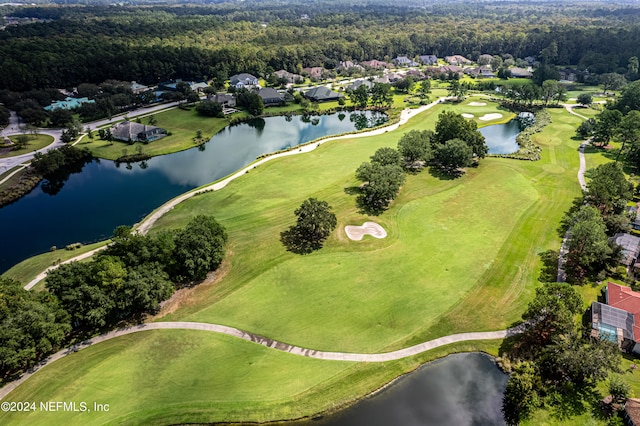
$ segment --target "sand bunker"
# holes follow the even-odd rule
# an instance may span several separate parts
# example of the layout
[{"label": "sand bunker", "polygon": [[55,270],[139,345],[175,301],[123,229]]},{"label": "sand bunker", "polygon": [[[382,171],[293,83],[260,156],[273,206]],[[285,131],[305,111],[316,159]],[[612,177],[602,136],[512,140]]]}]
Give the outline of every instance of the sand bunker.
[{"label": "sand bunker", "polygon": [[378,224],[374,222],[366,222],[361,226],[352,226],[350,225],[345,227],[345,231],[349,239],[357,241],[361,241],[364,235],[370,235],[378,239],[385,238],[387,235],[386,231]]},{"label": "sand bunker", "polygon": [[467,105],[472,106],[486,106],[487,104],[483,102],[471,102]]},{"label": "sand bunker", "polygon": [[461,115],[462,117],[470,119],[470,118],[474,118],[474,115],[472,114],[466,113],[462,113]]},{"label": "sand bunker", "polygon": [[498,113],[489,113],[491,114],[486,114],[478,119],[484,121],[488,121],[497,119],[502,118],[502,114]]}]

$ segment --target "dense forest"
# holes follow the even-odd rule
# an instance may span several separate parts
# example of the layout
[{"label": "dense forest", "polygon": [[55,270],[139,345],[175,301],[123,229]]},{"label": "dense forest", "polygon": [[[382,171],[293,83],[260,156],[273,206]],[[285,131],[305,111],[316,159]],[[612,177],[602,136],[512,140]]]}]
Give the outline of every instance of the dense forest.
[{"label": "dense forest", "polygon": [[423,7],[412,6],[410,1],[389,5],[384,2],[360,5],[354,3],[325,1],[313,3],[292,2],[288,7],[269,2],[241,2],[192,5],[122,6],[88,6],[62,7],[57,5],[3,8],[4,15],[20,18],[38,18],[40,22],[7,27],[0,34],[0,89],[19,91],[50,87],[71,87],[83,83],[98,83],[111,79],[151,84],[174,78],[196,79],[221,78],[243,71],[262,76],[273,70],[284,69],[295,73],[308,66],[333,68],[342,60],[389,60],[399,55],[435,54],[439,56],[461,54],[475,60],[484,53],[522,58],[532,55],[551,65],[573,65],[592,73],[625,72],[630,57],[640,56],[640,27],[635,25],[640,9],[599,3],[452,3],[432,3]]}]

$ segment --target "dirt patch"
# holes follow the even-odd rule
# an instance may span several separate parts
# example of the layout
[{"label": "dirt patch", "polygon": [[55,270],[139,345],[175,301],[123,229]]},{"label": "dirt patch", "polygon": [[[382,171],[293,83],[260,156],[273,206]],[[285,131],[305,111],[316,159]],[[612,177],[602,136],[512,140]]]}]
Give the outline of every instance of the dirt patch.
[{"label": "dirt patch", "polygon": [[345,231],[347,235],[351,240],[358,241],[362,240],[364,235],[370,235],[377,239],[385,238],[387,235],[386,231],[378,224],[374,222],[366,222],[360,226],[354,226],[350,225],[345,227]]},{"label": "dirt patch", "polygon": [[480,107],[480,106],[484,106],[488,105],[484,102],[471,102],[467,105],[471,106],[475,106]]},{"label": "dirt patch", "polygon": [[486,114],[478,119],[484,121],[488,121],[495,120],[501,118],[502,118],[502,114],[498,113],[489,113],[491,114]]}]

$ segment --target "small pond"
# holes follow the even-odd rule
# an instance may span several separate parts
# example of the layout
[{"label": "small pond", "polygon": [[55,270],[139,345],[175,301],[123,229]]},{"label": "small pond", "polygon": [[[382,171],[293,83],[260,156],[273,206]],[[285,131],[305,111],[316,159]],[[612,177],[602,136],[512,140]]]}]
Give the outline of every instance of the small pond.
[{"label": "small pond", "polygon": [[47,251],[54,245],[60,248],[75,242],[88,243],[108,238],[118,225],[133,225],[166,201],[191,189],[219,179],[232,173],[255,160],[258,156],[301,144],[325,136],[343,133],[383,124],[387,116],[371,112],[346,112],[319,116],[269,117],[225,128],[204,145],[188,150],[154,158],[138,164],[116,164],[111,161],[93,161],[77,173],[71,174],[67,180],[50,184],[43,182],[30,193],[16,202],[0,208],[1,239],[0,252],[0,273],[27,257]]},{"label": "small pond", "polygon": [[502,372],[488,355],[478,353],[464,353],[451,355],[423,366],[417,370],[402,377],[378,393],[336,414],[323,418],[300,422],[282,423],[288,426],[382,426],[392,425],[413,426],[449,425],[462,426],[496,426],[506,424],[501,411],[503,394],[508,380],[508,375]]},{"label": "small pond", "polygon": [[485,138],[487,146],[489,147],[489,154],[509,154],[517,152],[519,150],[519,146],[516,141],[517,136],[521,130],[518,120],[513,119],[509,123],[486,126],[479,129]]}]

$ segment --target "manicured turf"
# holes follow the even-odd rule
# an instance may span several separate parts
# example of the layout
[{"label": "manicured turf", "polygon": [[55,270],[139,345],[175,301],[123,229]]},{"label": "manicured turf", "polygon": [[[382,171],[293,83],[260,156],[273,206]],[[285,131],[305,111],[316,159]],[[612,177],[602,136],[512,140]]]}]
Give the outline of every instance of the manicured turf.
[{"label": "manicured turf", "polygon": [[[21,149],[17,150],[12,149],[8,150],[0,149],[0,158],[6,158],[20,155],[30,153],[37,150],[45,147],[49,145],[54,141],[53,137],[48,135],[39,134],[37,135],[25,135],[28,137],[28,141],[25,147]],[[19,135],[13,135],[8,137],[14,142],[16,142]]]},{"label": "manicured turf", "polygon": [[44,253],[30,258],[17,264],[2,274],[2,276],[16,280],[25,285],[35,278],[39,274],[51,266],[60,261],[64,261],[104,245],[109,241],[103,241],[101,242],[85,245],[78,249],[74,250],[67,250],[63,247],[59,247],[57,250]]},{"label": "manicured turf", "polygon": [[[162,155],[192,148],[196,146],[193,140],[196,136],[197,130],[201,130],[204,137],[210,137],[217,133],[229,124],[228,119],[212,118],[199,116],[194,109],[186,111],[178,108],[153,114],[156,120],[155,126],[168,130],[171,134],[165,137],[147,144],[137,143],[130,145],[124,142],[115,141],[112,143],[99,139],[98,132],[94,131],[94,139],[90,139],[86,135],[76,146],[85,147],[90,149],[94,156],[107,159],[114,160],[123,155],[125,149],[128,155],[135,154],[138,146],[142,146],[142,152],[152,156]],[[149,116],[141,119],[143,124],[148,124]]]},{"label": "manicured turf", "polygon": [[[331,142],[308,154],[273,160],[231,183],[221,191],[199,195],[175,208],[158,222],[155,230],[183,226],[194,214],[213,214],[230,232],[228,255],[218,281],[183,292],[180,302],[170,302],[161,320],[211,321],[236,326],[291,344],[338,351],[381,351],[409,345],[456,332],[503,329],[518,319],[534,294],[540,267],[539,252],[560,247],[555,227],[579,190],[576,177],[578,141],[570,139],[581,120],[561,109],[550,110],[554,122],[534,138],[543,147],[542,160],[534,162],[489,158],[457,180],[441,180],[426,171],[409,177],[393,207],[378,218],[358,214],[353,197],[343,190],[358,184],[353,175],[356,168],[380,146],[394,146],[407,130],[433,128],[439,112],[447,108],[463,113],[464,104],[439,106],[402,126],[400,130],[374,137]],[[229,360],[209,360],[217,351],[195,351],[191,362],[170,363],[175,339],[154,338],[148,341],[131,336],[126,344],[92,348],[104,368],[87,370],[86,379],[74,378],[57,384],[52,377],[63,377],[83,362],[53,364],[48,381],[42,371],[11,395],[14,400],[62,398],[76,392],[98,401],[105,391],[122,394],[121,400],[131,401],[118,416],[127,416],[133,422],[165,419],[169,422],[232,420],[259,420],[298,417],[362,395],[434,355],[379,366],[365,365],[352,370],[334,369],[332,378],[323,375],[335,367],[291,363],[289,357],[272,361],[270,372],[299,379],[301,388],[285,387],[281,392],[279,382],[260,376],[267,385],[240,382],[223,372],[232,400],[185,409],[179,402],[200,392],[197,385],[192,393],[184,383],[204,375],[198,367],[209,361],[212,372],[223,367],[249,378],[254,374],[247,364],[256,356],[242,351],[243,341],[228,341],[234,348]],[[278,240],[279,233],[294,222],[293,210],[309,195],[329,201],[338,215],[339,225],[322,250],[305,257],[285,252]],[[150,376],[159,377],[153,397],[132,385],[132,367],[155,355],[170,364],[152,363]],[[359,224],[368,219],[381,223],[390,235],[382,241],[367,237],[360,243],[345,239],[343,225]],[[264,392],[271,393],[287,403],[264,403]],[[69,394],[46,388],[49,380]],[[138,380],[150,386],[145,373]],[[169,400],[178,400],[175,406],[168,407]],[[465,347],[482,347],[477,342]],[[108,417],[117,424],[120,418]]]},{"label": "manicured turf", "polygon": [[[4,425],[39,425],[62,424],[66,425],[207,423],[221,421],[262,421],[302,417],[333,409],[371,391],[404,372],[412,370],[422,363],[451,353],[475,349],[497,354],[497,342],[471,342],[448,346],[411,359],[381,364],[363,364],[317,360],[289,354],[223,335],[197,331],[163,330],[145,332],[118,338],[73,354],[40,371],[8,396],[5,401],[35,401],[39,409],[32,413],[0,413],[0,423]],[[43,412],[39,410],[41,401],[87,402],[92,412]],[[93,412],[94,403],[109,404],[109,412]]]}]

